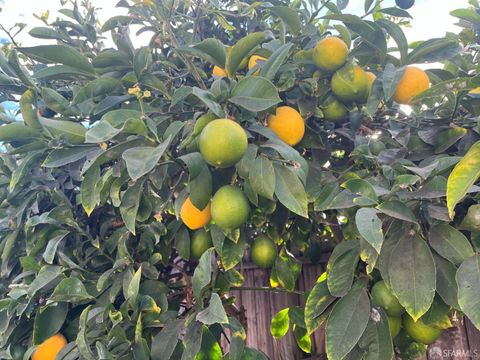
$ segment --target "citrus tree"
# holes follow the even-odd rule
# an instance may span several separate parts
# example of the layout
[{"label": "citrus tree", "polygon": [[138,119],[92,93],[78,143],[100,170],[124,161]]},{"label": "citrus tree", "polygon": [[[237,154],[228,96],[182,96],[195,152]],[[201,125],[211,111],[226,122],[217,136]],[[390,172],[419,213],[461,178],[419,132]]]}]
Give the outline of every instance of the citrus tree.
[{"label": "citrus tree", "polygon": [[[246,330],[229,290],[242,290],[241,263],[247,260],[270,271],[270,288],[294,291],[303,263],[329,256],[327,270],[305,295],[306,306],[283,309],[272,320],[271,333],[280,338],[291,328],[301,350],[311,352],[310,334],[325,325],[328,359],[392,358],[395,352],[405,359],[421,356],[455,317],[465,315],[480,329],[480,207],[476,182],[480,174],[479,89],[479,3],[470,0],[471,7],[454,11],[464,29],[461,33],[409,44],[401,28],[409,23],[412,0],[397,0],[395,5],[382,0],[365,0],[363,14],[344,14],[348,0],[252,2],[224,1],[123,0],[118,3],[129,15],[113,17],[99,26],[93,5],[70,3],[54,21],[43,15],[44,26],[29,29],[29,34],[47,44],[30,47],[13,41],[0,56],[0,97],[18,103],[23,122],[1,113],[0,139],[6,148],[0,155],[1,232],[0,249],[0,357],[11,359],[266,359],[264,353],[245,346]],[[425,71],[413,64],[440,63],[444,66]],[[150,37],[148,46],[136,47],[136,35]]]}]

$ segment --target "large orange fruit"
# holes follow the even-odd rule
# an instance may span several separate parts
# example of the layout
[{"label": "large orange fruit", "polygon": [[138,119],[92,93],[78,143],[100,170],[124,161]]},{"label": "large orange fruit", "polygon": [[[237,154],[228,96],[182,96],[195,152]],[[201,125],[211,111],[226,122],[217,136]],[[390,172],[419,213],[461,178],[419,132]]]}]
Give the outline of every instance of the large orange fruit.
[{"label": "large orange fruit", "polygon": [[304,121],[299,112],[293,108],[288,106],[281,106],[276,109],[276,115],[269,115],[267,119],[267,126],[282,140],[289,145],[293,146],[299,143],[303,138],[305,131],[305,126]]},{"label": "large orange fruit", "polygon": [[349,50],[347,45],[344,41],[337,37],[333,36],[322,39],[318,42],[314,48],[313,59],[318,67],[323,70],[331,72],[335,71],[340,68],[344,65],[347,59]]},{"label": "large orange fruit", "polygon": [[210,201],[207,205],[203,210],[201,210],[194,206],[189,197],[187,197],[184,202],[181,208],[180,212],[180,216],[184,224],[189,228],[193,230],[199,229],[203,227],[209,223],[211,219],[211,206]]},{"label": "large orange fruit", "polygon": [[412,66],[408,66],[405,70],[403,76],[398,84],[393,96],[394,101],[400,104],[410,104],[412,98],[419,94],[428,89],[430,85],[430,81],[426,72],[421,69]]},{"label": "large orange fruit", "polygon": [[43,342],[39,345],[37,347],[35,351],[32,355],[31,360],[54,360],[59,352],[67,345],[67,341],[65,337],[61,334],[57,333]]}]

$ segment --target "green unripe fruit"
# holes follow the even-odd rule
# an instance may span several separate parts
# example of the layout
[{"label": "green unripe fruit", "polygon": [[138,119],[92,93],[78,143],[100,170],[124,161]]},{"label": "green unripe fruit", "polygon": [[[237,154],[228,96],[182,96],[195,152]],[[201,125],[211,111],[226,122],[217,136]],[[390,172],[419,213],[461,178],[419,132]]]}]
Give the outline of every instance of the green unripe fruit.
[{"label": "green unripe fruit", "polygon": [[255,239],[252,245],[251,250],[251,256],[253,263],[262,268],[268,268],[272,267],[274,263],[277,256],[277,251],[275,243],[271,239],[264,235],[261,235]]},{"label": "green unripe fruit", "polygon": [[195,231],[192,237],[191,242],[190,257],[193,259],[199,259],[204,252],[212,246],[212,239],[210,233],[204,229],[200,229]]},{"label": "green unripe fruit", "polygon": [[372,298],[374,302],[385,310],[389,316],[399,316],[403,314],[405,310],[392,292],[387,286],[383,280],[376,283],[372,288],[371,292]]},{"label": "green unripe fruit", "polygon": [[227,185],[222,187],[216,192],[211,201],[211,212],[212,220],[220,227],[225,230],[233,230],[246,223],[248,218],[250,209],[248,201],[242,190],[237,187],[231,185]]}]

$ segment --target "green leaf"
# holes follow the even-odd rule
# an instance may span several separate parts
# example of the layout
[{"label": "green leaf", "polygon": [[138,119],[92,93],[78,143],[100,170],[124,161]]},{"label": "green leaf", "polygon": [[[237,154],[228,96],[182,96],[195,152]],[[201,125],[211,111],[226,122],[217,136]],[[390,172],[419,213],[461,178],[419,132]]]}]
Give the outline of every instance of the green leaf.
[{"label": "green leaf", "polygon": [[480,255],[475,255],[465,260],[459,268],[456,275],[456,280],[458,287],[458,302],[461,309],[478,329],[480,329],[480,312],[478,311],[480,304]]},{"label": "green leaf", "polygon": [[44,265],[40,270],[33,281],[30,284],[28,290],[28,296],[34,296],[37,292],[37,291],[45,287],[56,279],[61,275],[62,269],[60,266],[48,265]]},{"label": "green leaf", "polygon": [[393,349],[392,339],[391,339],[387,315],[383,309],[379,307],[373,307],[368,325],[362,337],[359,341],[359,347],[365,351],[366,353],[364,357],[367,360],[391,360],[394,354]]},{"label": "green leaf", "polygon": [[437,253],[457,266],[461,265],[463,261],[475,254],[474,250],[468,240],[463,233],[451,226],[445,223],[440,223],[430,228],[429,234],[428,238],[431,246]]},{"label": "green leaf", "polygon": [[438,38],[436,39],[432,39],[425,41],[411,51],[408,57],[408,64],[413,64],[427,62],[433,62],[446,60],[451,58],[458,54],[462,50],[457,41],[458,40],[443,38]]},{"label": "green leaf", "polygon": [[354,287],[347,295],[339,300],[334,306],[327,322],[326,329],[326,348],[328,359],[333,360],[343,360],[354,347],[360,339],[366,328],[370,317],[371,307],[367,291],[363,288]]},{"label": "green leaf", "polygon": [[134,235],[136,234],[135,224],[139,206],[145,178],[138,180],[131,186],[126,190],[122,197],[120,208],[120,212],[125,225],[130,232]]},{"label": "green leaf", "polygon": [[391,254],[390,258],[388,271],[390,283],[393,291],[401,304],[415,321],[428,311],[432,303],[435,294],[436,284],[436,272],[434,260],[431,252],[427,244],[421,237],[416,234],[405,234],[398,242]]},{"label": "green leaf", "polygon": [[81,202],[84,209],[89,217],[99,202],[100,198],[95,186],[100,179],[101,176],[100,167],[94,166],[89,168],[85,174],[84,173],[84,178],[81,184],[80,189]]},{"label": "green leaf", "polygon": [[88,100],[92,100],[98,97],[104,97],[111,94],[122,90],[122,84],[119,80],[109,77],[102,77],[97,79],[96,79],[89,82],[81,88],[75,95],[73,99],[73,104],[80,104]]},{"label": "green leaf", "polygon": [[192,279],[192,285],[194,296],[198,301],[201,297],[202,290],[211,282],[212,265],[211,260],[212,254],[214,253],[214,249],[210,248],[204,252],[200,258],[198,266],[195,269]]},{"label": "green leaf", "polygon": [[78,349],[81,355],[87,360],[95,360],[95,357],[92,351],[91,351],[89,343],[87,339],[87,328],[88,316],[91,310],[92,305],[88,305],[82,312],[80,316],[79,323],[79,329],[75,343],[76,342]]},{"label": "green leaf", "polygon": [[32,335],[34,336],[32,341],[35,346],[40,344],[55,334],[60,330],[64,323],[68,312],[68,304],[63,302],[51,304],[37,311],[34,322]]},{"label": "green leaf", "polygon": [[209,91],[208,91],[196,87],[192,88],[192,94],[196,96],[199,99],[216,115],[220,118],[224,118],[225,117],[225,113],[222,107],[217,101],[213,94]]},{"label": "green leaf", "polygon": [[21,140],[32,139],[38,139],[42,136],[40,131],[30,127],[26,126],[21,123],[10,123],[12,124],[7,124],[0,126],[0,141],[4,142],[8,142]]},{"label": "green leaf", "polygon": [[459,310],[460,308],[458,301],[458,290],[456,281],[455,277],[457,272],[457,267],[448,261],[435,254],[434,253],[434,257],[436,269],[436,290],[441,297],[444,301],[455,309]]},{"label": "green leaf", "polygon": [[56,63],[66,65],[94,75],[95,71],[93,67],[86,57],[85,57],[72,47],[64,45],[39,45],[41,46],[29,47],[24,47],[18,48],[19,51],[36,60],[47,64]]},{"label": "green leaf", "polygon": [[81,124],[70,121],[57,120],[44,118],[39,118],[40,122],[45,131],[50,134],[53,138],[63,136],[67,138],[70,143],[74,144],[83,144],[85,140],[85,134],[87,129]]},{"label": "green leaf", "polygon": [[447,206],[450,218],[453,218],[455,206],[460,202],[480,176],[480,140],[473,145],[471,147],[465,155],[458,163],[453,170],[448,178],[447,187]]},{"label": "green leaf", "polygon": [[239,40],[231,49],[226,59],[226,70],[228,74],[234,74],[245,57],[256,47],[268,39],[272,35],[267,32],[254,32]]},{"label": "green leaf", "polygon": [[363,179],[352,179],[345,182],[342,186],[347,189],[352,193],[360,196],[353,199],[353,201],[356,205],[365,206],[372,205],[378,203],[378,198],[372,185],[367,181]]},{"label": "green leaf", "polygon": [[385,70],[383,74],[383,91],[386,101],[390,100],[394,93],[398,85],[404,74],[405,69],[403,68],[397,69],[393,64],[389,63],[385,66]]},{"label": "green leaf", "polygon": [[228,318],[223,305],[222,301],[217,293],[212,293],[210,299],[209,304],[207,308],[199,312],[196,317],[196,320],[201,322],[206,325],[220,324],[224,324],[228,323]]},{"label": "green leaf", "polygon": [[148,69],[151,65],[153,60],[152,59],[152,50],[149,46],[145,46],[136,50],[133,61],[133,66],[135,74],[137,79],[141,79],[143,75]]},{"label": "green leaf", "polygon": [[194,45],[190,47],[180,47],[178,50],[182,52],[185,52],[198,57],[210,63],[218,66],[224,69],[226,61],[226,55],[225,46],[217,39],[212,38],[208,38],[199,43]]},{"label": "green leaf", "polygon": [[122,157],[125,161],[128,173],[131,179],[135,181],[143,176],[153,170],[170,144],[171,139],[169,136],[166,140],[156,147],[138,147],[127,149],[122,155]]},{"label": "green leaf", "polygon": [[203,326],[201,322],[197,321],[192,321],[189,325],[186,330],[185,336],[183,342],[185,348],[182,355],[182,360],[196,359],[196,355],[200,352],[202,345]]},{"label": "green leaf", "polygon": [[69,115],[74,114],[78,114],[78,111],[74,111],[70,106],[70,102],[59,93],[52,89],[46,87],[42,87],[41,92],[41,96],[47,107],[61,114]]},{"label": "green leaf", "polygon": [[281,102],[277,89],[272,82],[267,79],[260,76],[255,76],[253,77],[246,77],[239,81],[233,89],[231,96],[229,99],[230,102],[252,112],[257,112],[264,111]]},{"label": "green leaf", "polygon": [[276,180],[275,187],[275,194],[279,200],[286,208],[295,213],[308,219],[308,202],[306,193],[302,183],[296,175],[288,168],[282,165],[274,164]]},{"label": "green leaf", "polygon": [[293,333],[297,344],[302,351],[306,353],[311,353],[311,340],[310,336],[305,328],[301,327],[294,323],[293,328]]},{"label": "green leaf", "polygon": [[355,222],[358,230],[361,236],[380,254],[381,248],[384,240],[382,228],[382,221],[378,218],[377,214],[377,210],[370,208],[360,208],[357,212],[355,216]]},{"label": "green leaf", "polygon": [[249,179],[253,190],[258,194],[268,199],[274,200],[273,194],[275,190],[275,173],[273,165],[271,161],[267,157],[263,156],[259,156],[253,163],[252,161],[252,166],[249,172]]},{"label": "green leaf", "polygon": [[68,164],[72,163],[89,156],[95,154],[98,150],[97,146],[89,146],[85,147],[77,147],[57,149],[52,150],[46,158],[42,164],[43,167],[50,168],[54,168],[61,167]]},{"label": "green leaf", "polygon": [[128,286],[127,292],[127,296],[128,300],[132,305],[135,304],[138,298],[140,283],[141,278],[142,274],[142,267],[140,266],[135,273],[130,282]]},{"label": "green leaf", "polygon": [[37,151],[31,153],[25,157],[18,167],[12,172],[9,187],[10,191],[13,192],[18,184],[20,184],[27,174],[32,168],[33,165],[37,160],[43,153],[43,151]]},{"label": "green leaf", "polygon": [[280,338],[284,336],[285,336],[288,331],[289,327],[289,308],[284,308],[286,309],[281,310],[272,318],[270,326],[270,331],[272,336],[276,338]]},{"label": "green leaf", "polygon": [[326,273],[323,273],[319,278],[316,283],[311,290],[306,300],[305,309],[305,321],[308,333],[310,334],[314,332],[320,325],[317,320],[333,302],[336,298],[330,294],[327,284],[326,277]]},{"label": "green leaf", "polygon": [[176,319],[167,324],[163,329],[159,332],[155,336],[152,341],[151,354],[151,359],[156,359],[169,360],[174,352],[180,335],[184,326],[184,319]]},{"label": "green leaf", "polygon": [[387,31],[390,36],[394,39],[397,44],[400,55],[400,63],[405,64],[407,60],[408,52],[408,41],[401,27],[392,21],[385,19],[380,19],[376,21],[376,22]]},{"label": "green leaf", "polygon": [[301,30],[302,26],[300,21],[300,17],[297,11],[290,7],[284,6],[274,6],[269,8],[268,9],[282,20],[288,29],[296,36]]},{"label": "green leaf", "polygon": [[273,52],[271,56],[267,59],[260,70],[260,76],[272,81],[280,68],[283,64],[289,55],[290,50],[294,44],[288,43],[281,46]]},{"label": "green leaf", "polygon": [[127,26],[134,23],[137,23],[137,20],[130,16],[122,15],[118,15],[110,18],[103,24],[100,31],[103,33],[104,32],[112,30],[116,28],[117,27]]},{"label": "green leaf", "polygon": [[44,252],[43,257],[46,263],[51,264],[52,264],[56,253],[57,248],[61,240],[63,240],[70,232],[71,231],[63,230],[56,230],[49,236],[50,238],[48,242]]},{"label": "green leaf", "polygon": [[333,296],[340,297],[345,296],[349,291],[353,283],[355,272],[359,259],[360,246],[359,241],[353,240],[349,241],[344,241],[338,244],[334,249],[327,265],[327,278],[328,290]]},{"label": "green leaf", "polygon": [[405,221],[414,223],[418,223],[414,214],[410,208],[402,202],[398,200],[389,200],[377,206],[376,208],[383,213],[391,217]]},{"label": "green leaf", "polygon": [[479,14],[473,9],[468,9],[464,8],[466,9],[457,9],[450,12],[450,15],[466,21],[478,26],[480,25],[480,14]]},{"label": "green leaf", "polygon": [[94,299],[87,291],[84,285],[80,279],[72,277],[62,280],[55,288],[52,295],[50,296],[50,300],[54,301],[74,303],[80,303]]}]

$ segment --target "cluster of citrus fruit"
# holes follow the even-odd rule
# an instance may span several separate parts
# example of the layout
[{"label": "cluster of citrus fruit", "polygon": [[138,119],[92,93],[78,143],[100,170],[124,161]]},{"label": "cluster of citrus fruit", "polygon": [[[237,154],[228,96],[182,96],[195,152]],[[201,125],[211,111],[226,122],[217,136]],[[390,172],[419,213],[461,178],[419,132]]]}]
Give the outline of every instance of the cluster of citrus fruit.
[{"label": "cluster of citrus fruit", "polygon": [[[228,184],[219,188],[209,202],[203,209],[198,209],[187,196],[180,210],[180,216],[184,224],[194,232],[191,239],[191,250],[190,254],[192,259],[198,259],[206,250],[212,246],[212,240],[210,232],[205,228],[213,221],[219,227],[225,231],[231,231],[236,229],[247,222],[250,211],[248,199],[240,188],[234,185]],[[248,139],[245,131],[236,121],[229,119],[212,119],[208,116],[208,120],[199,134],[198,144],[200,152],[207,163],[216,168],[227,168],[235,165],[244,155],[248,146]],[[272,266],[277,254],[275,244],[267,237],[261,236],[252,244],[252,260],[259,266],[268,267]]]},{"label": "cluster of citrus fruit", "polygon": [[426,345],[429,345],[436,341],[443,331],[443,330],[431,325],[424,323],[421,318],[416,321],[407,313],[396,297],[383,280],[375,283],[371,290],[372,299],[374,303],[384,309],[388,317],[388,323],[391,335],[395,342],[399,341],[412,343],[415,342]]}]

